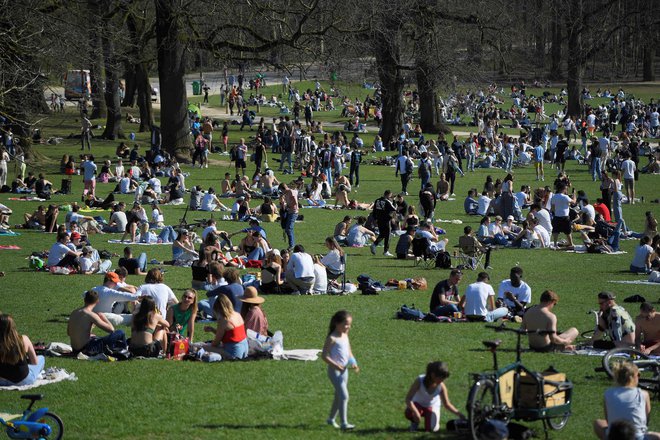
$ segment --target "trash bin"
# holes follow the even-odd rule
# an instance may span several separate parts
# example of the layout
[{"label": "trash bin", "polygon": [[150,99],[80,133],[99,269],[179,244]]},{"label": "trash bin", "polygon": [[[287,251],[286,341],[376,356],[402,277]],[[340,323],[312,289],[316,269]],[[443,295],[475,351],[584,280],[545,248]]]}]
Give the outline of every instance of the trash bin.
[{"label": "trash bin", "polygon": [[193,95],[201,95],[201,82],[197,80],[195,81],[193,81],[192,84]]}]

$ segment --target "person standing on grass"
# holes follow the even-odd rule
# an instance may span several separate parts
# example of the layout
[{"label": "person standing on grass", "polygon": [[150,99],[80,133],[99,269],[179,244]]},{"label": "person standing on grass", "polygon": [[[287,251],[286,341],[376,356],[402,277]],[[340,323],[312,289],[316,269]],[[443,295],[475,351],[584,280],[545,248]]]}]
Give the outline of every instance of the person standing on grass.
[{"label": "person standing on grass", "polygon": [[402,187],[401,192],[408,196],[407,190],[407,186],[412,174],[414,166],[413,162],[409,157],[407,149],[404,149],[402,153],[398,158],[396,164],[395,177],[401,176],[401,185]]},{"label": "person standing on grass", "polygon": [[370,247],[371,253],[375,255],[376,251],[376,248],[381,241],[384,240],[384,256],[393,256],[389,251],[389,243],[391,228],[391,221],[396,209],[391,200],[391,190],[386,190],[383,196],[376,200],[373,205],[373,215],[376,220],[378,226],[379,234],[376,240]]},{"label": "person standing on grass", "polygon": [[91,133],[92,123],[88,118],[86,114],[82,115],[81,128],[81,151],[84,151],[85,144],[87,144],[88,151],[91,151]]},{"label": "person standing on grass", "polygon": [[422,417],[424,418],[424,431],[429,432],[437,432],[440,428],[440,410],[442,406],[461,419],[467,418],[449,401],[447,388],[444,382],[450,375],[447,364],[441,361],[427,363],[426,373],[417,377],[411,386],[406,396],[406,404],[405,417],[411,421],[409,431],[417,431]]},{"label": "person standing on grass", "polygon": [[298,216],[299,209],[298,198],[298,190],[294,188],[289,188],[285,183],[281,183],[279,189],[281,194],[280,199],[280,205],[281,207],[280,212],[282,219],[282,228],[288,241],[289,248],[293,248],[295,244],[295,235],[294,230],[295,222]]},{"label": "person standing on grass", "polygon": [[[348,369],[352,368],[358,374],[359,368],[351,350],[348,334],[352,325],[352,315],[344,309],[335,313],[331,319],[328,334],[322,352],[322,359],[328,364],[327,371],[328,376],[335,390],[333,403],[327,420],[327,424],[343,430],[349,430],[354,429],[354,425],[348,423],[347,413],[349,396],[348,391]],[[337,424],[335,420],[339,413],[341,425]]]},{"label": "person standing on grass", "polygon": [[627,198],[630,205],[634,204],[635,200],[635,175],[636,167],[635,162],[631,159],[629,154],[625,153],[623,157],[625,158],[621,165],[621,169],[623,173],[624,183]]},{"label": "person standing on grass", "polygon": [[355,183],[355,188],[359,188],[360,178],[359,172],[360,164],[362,160],[362,153],[358,144],[353,144],[351,153],[350,154],[350,158],[349,181],[352,187]]},{"label": "person standing on grass", "polygon": [[576,204],[575,188],[573,191],[572,197],[567,195],[568,189],[568,185],[563,183],[558,186],[557,191],[552,197],[551,202],[551,207],[553,215],[552,222],[552,237],[555,248],[559,245],[557,244],[559,233],[564,233],[567,238],[567,250],[571,250],[574,249],[571,231],[571,223],[569,215],[570,206]]},{"label": "person standing on grass", "polygon": [[236,174],[239,174],[239,167],[241,170],[241,176],[245,175],[246,159],[248,151],[248,147],[245,143],[245,139],[241,137],[240,143],[236,148],[236,157],[235,162]]},{"label": "person standing on grass", "polygon": [[641,440],[660,439],[660,433],[648,431],[647,423],[651,410],[651,402],[648,392],[638,387],[639,377],[638,367],[630,361],[620,361],[614,367],[614,378],[617,385],[606,390],[604,396],[604,406],[606,419],[594,420],[593,429],[598,438],[602,440],[612,438],[610,427],[615,423],[623,420],[631,422],[635,428],[635,439]]}]

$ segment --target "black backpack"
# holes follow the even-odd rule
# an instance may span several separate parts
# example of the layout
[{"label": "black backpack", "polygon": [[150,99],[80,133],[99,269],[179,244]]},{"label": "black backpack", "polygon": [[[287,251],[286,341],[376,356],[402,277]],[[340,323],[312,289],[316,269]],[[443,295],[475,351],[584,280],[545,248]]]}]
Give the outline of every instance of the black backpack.
[{"label": "black backpack", "polygon": [[451,256],[449,252],[443,251],[438,253],[437,254],[435,260],[435,268],[448,269],[452,268]]}]

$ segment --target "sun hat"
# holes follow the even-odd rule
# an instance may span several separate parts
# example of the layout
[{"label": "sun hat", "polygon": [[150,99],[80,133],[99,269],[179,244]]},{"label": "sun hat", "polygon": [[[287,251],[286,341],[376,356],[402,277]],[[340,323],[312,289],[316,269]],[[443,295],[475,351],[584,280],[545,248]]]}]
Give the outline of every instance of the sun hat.
[{"label": "sun hat", "polygon": [[261,304],[266,300],[258,295],[257,289],[251,286],[245,289],[243,298],[239,300],[245,303],[256,304]]}]

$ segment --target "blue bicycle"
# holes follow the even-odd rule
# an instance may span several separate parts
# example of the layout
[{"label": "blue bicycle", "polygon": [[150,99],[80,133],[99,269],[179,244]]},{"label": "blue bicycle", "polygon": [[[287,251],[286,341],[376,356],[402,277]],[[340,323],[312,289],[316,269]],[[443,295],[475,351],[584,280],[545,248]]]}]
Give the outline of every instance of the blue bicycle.
[{"label": "blue bicycle", "polygon": [[5,420],[0,416],[0,424],[5,427],[8,437],[12,439],[29,439],[58,440],[62,439],[64,430],[63,422],[58,415],[48,411],[48,408],[40,408],[35,411],[31,411],[35,401],[42,400],[44,396],[39,394],[34,395],[21,395],[22,399],[30,400],[31,402],[20,418],[11,420]]}]

